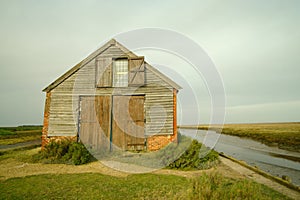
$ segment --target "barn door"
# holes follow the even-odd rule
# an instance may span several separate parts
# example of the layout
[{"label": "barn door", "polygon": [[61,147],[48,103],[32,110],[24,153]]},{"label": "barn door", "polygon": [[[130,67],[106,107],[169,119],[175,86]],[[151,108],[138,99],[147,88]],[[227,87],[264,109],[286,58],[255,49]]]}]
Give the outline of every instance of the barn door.
[{"label": "barn door", "polygon": [[143,150],[145,147],[144,124],[144,96],[113,96],[113,105],[112,136],[112,143],[118,147],[124,150]]},{"label": "barn door", "polygon": [[111,97],[109,96],[94,96],[92,97],[81,97],[80,102],[79,130],[79,135],[80,141],[88,147],[92,148],[94,150],[101,150],[105,151],[109,150],[110,146],[110,137],[109,139],[110,132],[110,128],[109,121],[110,123]]}]

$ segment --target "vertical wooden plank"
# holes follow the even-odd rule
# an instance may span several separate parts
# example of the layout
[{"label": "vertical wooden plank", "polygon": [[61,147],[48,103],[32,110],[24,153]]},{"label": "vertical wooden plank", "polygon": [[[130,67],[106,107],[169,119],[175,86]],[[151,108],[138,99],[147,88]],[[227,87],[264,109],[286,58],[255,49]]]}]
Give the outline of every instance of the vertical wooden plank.
[{"label": "vertical wooden plank", "polygon": [[97,126],[99,130],[97,131],[101,134],[98,135],[97,145],[98,143],[99,148],[107,150],[109,149],[110,137],[109,139],[110,126],[109,128],[110,112],[110,96],[100,96],[97,98],[98,104],[98,105],[96,109],[97,117],[98,121],[97,122],[99,126]]},{"label": "vertical wooden plank", "polygon": [[144,96],[131,96],[129,103],[130,123],[132,126],[132,134],[135,138],[135,143],[143,143],[144,137]]},{"label": "vertical wooden plank", "polygon": [[90,102],[88,97],[84,97],[86,98],[81,98],[80,107],[81,105],[80,122],[80,131],[79,136],[82,143],[86,145],[89,145],[89,134],[87,133],[91,132],[90,127],[91,129],[89,112],[90,106]]},{"label": "vertical wooden plank", "polygon": [[113,96],[113,113],[112,132],[112,144],[119,148],[124,149],[124,137],[125,137],[124,133],[126,128],[125,129],[124,118],[124,110],[127,109],[123,107],[125,106],[121,104],[122,102],[121,96]]},{"label": "vertical wooden plank", "polygon": [[94,150],[95,148],[95,146],[93,142],[94,135],[96,122],[94,110],[93,111],[94,107],[94,98],[92,97],[91,96],[88,100],[88,108],[87,110],[88,114],[87,112],[88,118],[88,123],[90,124],[89,128],[89,132],[86,133],[88,137],[88,144],[90,144]]},{"label": "vertical wooden plank", "polygon": [[176,142],[178,142],[177,137],[177,90],[175,89],[173,89],[173,137]]}]

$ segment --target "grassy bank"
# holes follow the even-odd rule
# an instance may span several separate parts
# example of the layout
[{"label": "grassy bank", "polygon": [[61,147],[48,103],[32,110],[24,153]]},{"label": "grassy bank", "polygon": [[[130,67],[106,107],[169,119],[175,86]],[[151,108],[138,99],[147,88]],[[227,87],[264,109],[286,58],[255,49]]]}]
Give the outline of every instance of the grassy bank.
[{"label": "grassy bank", "polygon": [[226,178],[219,174],[213,173],[190,179],[183,177],[171,175],[144,174],[130,175],[126,177],[116,177],[95,173],[85,173],[83,174],[68,174],[54,175],[50,174],[44,175],[30,176],[22,178],[13,178],[5,181],[1,181],[1,185],[0,189],[1,195],[0,199],[55,199],[59,198],[64,199],[287,199],[286,197],[262,185],[246,180],[234,180]]},{"label": "grassy bank", "polygon": [[226,124],[222,127],[217,125],[207,126],[209,125],[189,126],[179,126],[182,128],[197,128],[203,130],[214,130],[223,134],[249,138],[263,143],[270,146],[277,146],[280,148],[292,151],[300,152],[300,122],[296,122],[294,123],[268,123],[246,124]]},{"label": "grassy bank", "polygon": [[7,145],[30,141],[39,139],[41,138],[42,126],[21,126],[17,127],[0,127],[0,145]]}]

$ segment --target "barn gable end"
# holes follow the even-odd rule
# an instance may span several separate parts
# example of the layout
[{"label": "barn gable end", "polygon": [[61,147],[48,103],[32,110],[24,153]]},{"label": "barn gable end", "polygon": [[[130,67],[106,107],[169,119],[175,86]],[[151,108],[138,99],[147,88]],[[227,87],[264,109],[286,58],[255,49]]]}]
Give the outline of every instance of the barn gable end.
[{"label": "barn gable end", "polygon": [[[114,121],[109,118],[113,115],[113,99],[118,100],[118,96],[131,96],[143,96],[144,121],[142,124],[136,120],[133,127],[143,127],[144,133],[145,148],[149,150],[156,150],[164,146],[173,140],[176,140],[177,131],[176,126],[176,96],[180,86],[154,68],[142,59],[130,51],[113,39],[112,39],[60,77],[43,90],[46,94],[46,98],[44,115],[43,142],[44,146],[50,138],[71,137],[81,139],[80,135],[86,134],[83,129],[93,132],[88,137],[88,142],[95,147],[100,145],[99,132],[107,136],[108,141],[112,139],[110,135],[114,136],[112,130],[97,128],[98,127],[87,123],[95,123],[95,119],[108,119],[100,123],[108,123],[111,127]],[[128,83],[128,87],[113,87],[113,63],[115,58],[126,58],[129,60]],[[124,140],[121,148],[126,149],[131,148],[136,148],[134,141],[138,141],[140,146],[143,140],[137,140],[135,136]],[[86,100],[92,98],[109,103],[98,103],[101,108],[95,107],[95,103],[89,105]],[[97,116],[90,114],[92,112],[82,112],[83,101],[85,106],[90,106],[92,110]],[[109,116],[103,118],[103,106],[109,106]],[[90,115],[91,122],[82,122],[82,119],[88,121],[83,114]],[[132,127],[130,132],[135,132]],[[138,119],[138,114],[134,114]],[[136,108],[138,111],[142,108]],[[89,128],[83,128],[83,125]],[[130,125],[126,128],[130,129]],[[122,143],[122,141],[117,142]]]}]

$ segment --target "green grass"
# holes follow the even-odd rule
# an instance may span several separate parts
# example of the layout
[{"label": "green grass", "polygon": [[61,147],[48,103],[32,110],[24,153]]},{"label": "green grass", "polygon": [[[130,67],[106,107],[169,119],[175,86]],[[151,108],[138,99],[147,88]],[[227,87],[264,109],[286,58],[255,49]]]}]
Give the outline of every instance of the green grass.
[{"label": "green grass", "polygon": [[13,144],[30,141],[39,139],[41,138],[42,126],[20,126],[16,127],[1,127],[0,130],[0,145],[8,145]]},{"label": "green grass", "polygon": [[196,128],[204,130],[211,129],[209,130],[214,130],[223,134],[249,138],[263,143],[270,146],[277,146],[280,148],[293,151],[300,152],[300,122],[296,122],[292,123],[268,123],[246,124],[225,124],[222,128],[222,126],[215,125],[207,126],[209,125],[189,126],[181,126],[187,128]]},{"label": "green grass", "polygon": [[[142,174],[130,175],[126,177],[116,177],[95,173],[71,174],[48,174],[29,176],[21,178],[13,178],[6,180],[0,180],[0,199],[126,199],[219,199],[288,199],[287,197],[263,185],[248,180],[236,179],[235,180],[227,178],[217,173],[213,172],[192,178],[188,178],[180,176],[170,175],[148,174]],[[35,156],[39,149],[23,150],[13,150],[5,152],[5,154],[0,156],[0,161],[5,164],[5,159],[12,159],[19,162],[30,163],[34,154]],[[51,166],[51,164],[46,165]]]},{"label": "green grass", "polygon": [[189,194],[189,199],[288,199],[288,198],[272,190],[265,186],[249,180],[245,179],[233,180],[225,177],[217,173],[209,174],[205,174],[201,176],[194,179],[192,183],[192,190]]},{"label": "green grass", "polygon": [[83,174],[39,175],[20,178],[13,178],[5,181],[1,181],[0,190],[1,195],[0,199],[116,199],[206,199],[289,199],[286,197],[262,185],[246,180],[234,180],[226,178],[218,174],[203,175],[194,179],[190,179],[183,177],[171,175],[142,174],[130,175],[124,178],[92,173],[85,173]]}]

